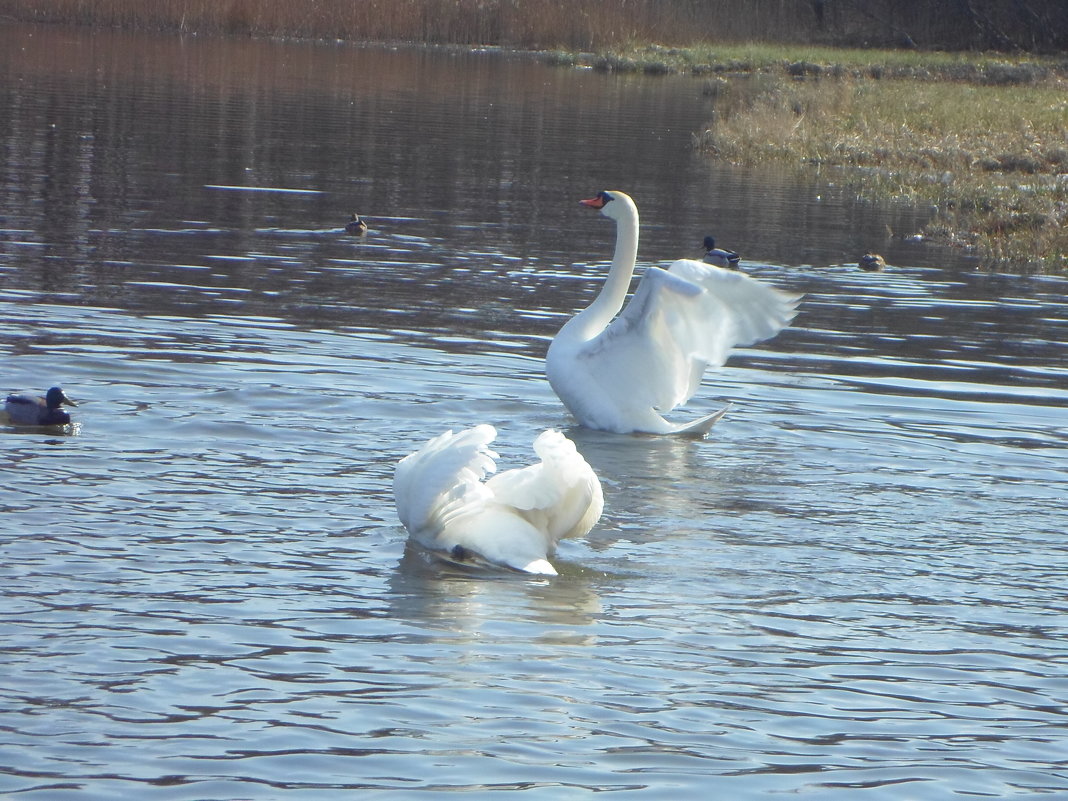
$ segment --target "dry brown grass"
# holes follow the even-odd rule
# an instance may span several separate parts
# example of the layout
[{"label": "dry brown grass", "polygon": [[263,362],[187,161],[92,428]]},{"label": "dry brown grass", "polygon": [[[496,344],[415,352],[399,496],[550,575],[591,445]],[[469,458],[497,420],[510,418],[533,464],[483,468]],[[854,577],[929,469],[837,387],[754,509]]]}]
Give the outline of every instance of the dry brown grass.
[{"label": "dry brown grass", "polygon": [[993,86],[906,80],[791,80],[764,75],[723,92],[717,106],[718,118],[700,138],[700,146],[716,156],[742,165],[772,162],[852,168],[848,176],[861,195],[901,197],[933,205],[937,211],[928,233],[975,250],[985,263],[1068,271],[1068,83],[1059,78],[1028,86]]}]

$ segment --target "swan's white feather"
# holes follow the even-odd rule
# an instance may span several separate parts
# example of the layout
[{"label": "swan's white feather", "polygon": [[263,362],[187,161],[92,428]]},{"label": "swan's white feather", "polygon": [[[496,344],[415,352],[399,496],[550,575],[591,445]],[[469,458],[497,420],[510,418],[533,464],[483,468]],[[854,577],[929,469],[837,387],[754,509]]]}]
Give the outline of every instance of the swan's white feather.
[{"label": "swan's white feather", "polygon": [[486,475],[495,472],[497,454],[488,448],[498,433],[492,425],[482,424],[455,434],[450,430],[430,440],[418,451],[405,457],[397,466],[394,478],[394,491],[399,516],[404,527],[418,536],[420,532],[440,530],[458,516],[480,510],[492,496],[482,482]]},{"label": "swan's white feather", "polygon": [[669,271],[699,286],[704,290],[703,297],[717,304],[705,311],[720,310],[729,321],[730,329],[727,339],[734,344],[723,349],[717,357],[709,360],[714,364],[723,364],[730,347],[746,346],[772,337],[789,324],[795,315],[800,296],[782,291],[754,279],[743,272],[714,266],[690,259],[680,259],[669,265]]},{"label": "swan's white feather", "polygon": [[604,506],[600,484],[594,472],[565,436],[552,430],[539,434],[534,446],[540,461],[534,465],[501,473],[483,483],[485,476],[495,471],[497,455],[488,448],[496,434],[492,426],[482,425],[454,434],[452,430],[429,441],[420,450],[399,462],[394,479],[394,492],[398,515],[413,539],[429,549],[452,554],[457,545],[492,563],[532,573],[556,574],[548,560],[560,538],[585,535],[598,520]]},{"label": "swan's white feather", "polygon": [[551,550],[560,538],[585,535],[599,518],[603,508],[600,481],[569,439],[557,431],[547,430],[535,438],[534,449],[541,462],[524,468],[507,471],[491,478],[486,485],[498,503],[510,506],[521,516],[548,536]]},{"label": "swan's white feather", "polygon": [[[686,424],[672,424],[660,416],[693,397],[706,369],[721,367],[734,347],[752,344],[775,335],[792,320],[800,298],[762,283],[741,272],[720,268],[687,258],[672,262],[667,270],[649,266],[632,297],[613,320],[604,319],[604,308],[592,306],[574,319],[588,318],[582,325],[566,325],[551,345],[546,371],[557,394],[584,426],[623,433],[641,431],[652,433],[706,433],[720,413]],[[621,283],[611,274],[633,270],[637,241],[637,213],[629,196],[611,191],[612,199],[603,212],[616,219],[620,232],[609,280],[616,288],[616,303],[622,304]]]}]

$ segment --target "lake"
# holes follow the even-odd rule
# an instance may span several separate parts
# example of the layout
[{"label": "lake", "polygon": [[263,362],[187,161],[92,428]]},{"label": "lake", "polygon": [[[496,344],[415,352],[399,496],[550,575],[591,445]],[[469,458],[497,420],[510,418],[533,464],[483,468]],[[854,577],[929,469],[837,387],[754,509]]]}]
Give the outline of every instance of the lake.
[{"label": "lake", "polygon": [[[5,393],[61,385],[79,405],[66,432],[1,427],[0,794],[29,801],[421,798],[453,791],[484,799],[512,790],[527,798],[747,798],[924,799],[1068,795],[1068,512],[1068,279],[987,272],[962,255],[917,239],[929,210],[857,200],[835,177],[734,169],[695,154],[691,138],[714,114],[701,79],[620,75],[554,67],[503,53],[169,37],[0,25],[0,359]],[[793,326],[710,374],[683,417],[734,404],[705,440],[610,435],[576,428],[543,377],[544,351],[558,327],[597,293],[613,244],[612,224],[577,203],[604,188],[629,191],[643,214],[639,266],[698,253],[706,233],[740,252],[749,274],[805,297]],[[606,513],[587,538],[561,543],[555,579],[451,568],[407,547],[390,490],[394,464],[432,435],[488,421],[498,427],[502,468],[530,462],[533,436],[549,426],[565,430],[603,480]],[[886,273],[862,273],[855,262],[868,249],[887,257]],[[342,233],[354,210],[372,227],[364,239]]]}]

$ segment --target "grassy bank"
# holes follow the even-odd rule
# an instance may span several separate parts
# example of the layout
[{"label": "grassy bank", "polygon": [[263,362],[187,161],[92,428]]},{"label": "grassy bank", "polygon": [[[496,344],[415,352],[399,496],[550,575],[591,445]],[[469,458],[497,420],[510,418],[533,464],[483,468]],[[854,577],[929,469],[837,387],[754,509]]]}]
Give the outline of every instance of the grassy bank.
[{"label": "grassy bank", "polygon": [[1068,272],[1068,59],[1024,54],[932,52],[749,44],[682,47],[647,45],[588,53],[562,53],[554,57],[558,62],[615,71],[704,76],[707,93],[715,96],[715,118],[696,138],[697,146],[712,157],[747,166],[775,163],[803,169],[836,168],[835,181],[853,186],[859,196],[875,200],[895,198],[935,208],[926,236],[972,251],[986,266]]},{"label": "grassy bank", "polygon": [[1016,85],[1035,84],[1051,78],[1068,77],[1068,56],[1042,56],[1024,53],[1011,54],[967,51],[924,51],[913,49],[842,48],[791,43],[745,42],[733,44],[700,44],[688,46],[669,46],[650,44],[602,48],[596,52],[565,51],[547,54],[548,58],[565,65],[585,66],[608,71],[698,75],[768,73],[800,78],[854,78],[931,80],[976,83],[986,85]]},{"label": "grassy bank", "polygon": [[746,166],[776,163],[803,169],[836,168],[835,181],[850,184],[861,198],[897,198],[936,209],[925,235],[971,251],[987,266],[1068,272],[1068,59],[1024,54],[926,52],[915,50],[866,50],[750,43],[685,47],[643,46],[554,56],[558,62],[615,71],[705,76],[707,93],[716,96],[715,117],[695,141],[710,156]]},{"label": "grassy bank", "polygon": [[844,168],[835,177],[854,186],[859,196],[876,199],[893,197],[933,206],[936,212],[926,234],[976,253],[985,265],[1068,271],[1068,82],[1054,76],[1026,84],[969,83],[908,79],[830,78],[800,80],[764,75],[740,81],[711,83],[710,90],[717,93],[716,118],[698,138],[698,146],[714,157],[745,165],[773,162],[791,165]]}]

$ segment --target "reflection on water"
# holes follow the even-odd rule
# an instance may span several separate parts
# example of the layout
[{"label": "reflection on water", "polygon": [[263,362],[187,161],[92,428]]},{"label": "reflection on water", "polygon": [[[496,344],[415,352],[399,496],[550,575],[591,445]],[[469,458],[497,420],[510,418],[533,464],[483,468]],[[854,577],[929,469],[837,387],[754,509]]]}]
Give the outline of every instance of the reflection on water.
[{"label": "reflection on water", "polygon": [[[63,384],[79,402],[77,437],[0,428],[7,466],[0,484],[4,660],[0,689],[0,792],[26,798],[280,798],[514,790],[549,798],[620,789],[648,798],[789,793],[890,798],[1066,793],[1064,551],[1068,385],[1068,281],[977,273],[955,256],[885,235],[917,230],[923,212],[859,204],[832,187],[709,166],[690,153],[689,137],[711,113],[699,82],[552,69],[498,54],[144,37],[3,26],[0,30],[0,313],[5,392]],[[795,325],[767,345],[740,353],[698,393],[693,414],[735,404],[707,441],[615,436],[574,428],[541,375],[547,339],[596,290],[612,245],[610,225],[576,201],[613,185],[637,196],[643,215],[642,263],[696,253],[705,233],[741,250],[752,273],[807,296]],[[561,543],[557,579],[471,573],[408,548],[392,504],[392,465],[433,434],[480,422],[497,425],[502,461],[523,462],[538,430],[564,427],[605,483],[606,515],[586,539]],[[893,266],[883,275],[859,272],[855,257],[876,246]],[[372,225],[366,239],[341,233],[353,210]]]}]

